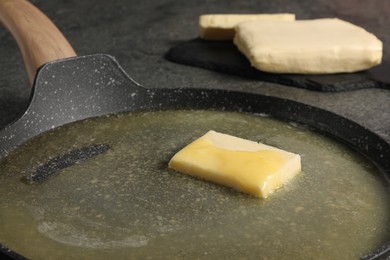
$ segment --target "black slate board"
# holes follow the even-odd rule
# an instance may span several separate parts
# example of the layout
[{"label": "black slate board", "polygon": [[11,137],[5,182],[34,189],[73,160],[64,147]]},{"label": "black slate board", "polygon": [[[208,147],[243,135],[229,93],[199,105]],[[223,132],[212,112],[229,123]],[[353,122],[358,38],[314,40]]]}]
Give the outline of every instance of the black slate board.
[{"label": "black slate board", "polygon": [[252,67],[246,57],[240,53],[234,44],[230,41],[207,41],[197,38],[179,44],[171,48],[165,56],[169,61],[234,75],[270,82],[317,91],[332,92],[344,91],[367,88],[381,88],[390,89],[390,65],[384,61],[379,65],[369,70],[355,73],[345,73],[321,75],[295,74],[275,74],[262,72]]}]

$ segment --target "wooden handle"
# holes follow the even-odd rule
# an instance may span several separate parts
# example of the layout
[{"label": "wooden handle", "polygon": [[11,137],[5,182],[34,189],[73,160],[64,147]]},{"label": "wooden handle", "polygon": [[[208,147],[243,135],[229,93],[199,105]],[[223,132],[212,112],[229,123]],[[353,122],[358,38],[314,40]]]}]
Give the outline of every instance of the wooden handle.
[{"label": "wooden handle", "polygon": [[14,37],[22,54],[26,68],[30,83],[33,83],[36,72],[39,67],[48,62],[64,58],[76,56],[75,52],[69,43],[63,35],[47,16],[29,2],[24,0],[0,0],[0,21]]}]

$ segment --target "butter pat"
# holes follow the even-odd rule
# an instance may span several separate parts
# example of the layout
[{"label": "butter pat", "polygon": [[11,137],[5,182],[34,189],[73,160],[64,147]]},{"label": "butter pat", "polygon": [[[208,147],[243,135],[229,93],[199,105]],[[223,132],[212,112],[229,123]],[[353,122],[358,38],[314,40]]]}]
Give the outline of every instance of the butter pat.
[{"label": "butter pat", "polygon": [[199,17],[199,21],[200,37],[207,40],[232,40],[234,37],[234,27],[238,24],[242,22],[248,21],[267,20],[282,20],[291,21],[295,20],[295,15],[286,13],[287,14],[212,14],[202,15]]},{"label": "butter pat", "polygon": [[368,69],[376,65],[381,63],[382,55],[382,42],[376,37],[362,28],[345,21],[336,19],[324,19],[304,20],[288,22],[284,21],[261,21],[241,23],[235,27],[236,33],[234,41],[238,48],[249,60],[252,66],[262,71],[276,73],[299,73],[312,74],[354,72]]},{"label": "butter pat", "polygon": [[169,167],[179,172],[202,178],[217,183],[260,197],[265,198],[276,189],[298,174],[301,170],[301,160],[299,155],[292,153],[267,145],[212,131],[209,131],[203,136],[188,145],[173,156],[169,163]]}]

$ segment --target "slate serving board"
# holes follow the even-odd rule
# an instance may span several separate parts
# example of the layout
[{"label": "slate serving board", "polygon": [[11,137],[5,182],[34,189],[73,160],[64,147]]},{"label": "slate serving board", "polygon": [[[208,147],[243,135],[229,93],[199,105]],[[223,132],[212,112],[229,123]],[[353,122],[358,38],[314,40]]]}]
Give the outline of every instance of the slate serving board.
[{"label": "slate serving board", "polygon": [[321,75],[295,74],[275,74],[262,72],[252,67],[244,55],[240,53],[234,44],[230,41],[208,41],[198,38],[183,42],[171,48],[165,56],[167,60],[178,63],[202,68],[219,72],[280,84],[317,91],[332,92],[346,91],[367,88],[379,88],[390,89],[390,64],[384,61],[379,65],[369,70],[355,73],[345,73]]}]

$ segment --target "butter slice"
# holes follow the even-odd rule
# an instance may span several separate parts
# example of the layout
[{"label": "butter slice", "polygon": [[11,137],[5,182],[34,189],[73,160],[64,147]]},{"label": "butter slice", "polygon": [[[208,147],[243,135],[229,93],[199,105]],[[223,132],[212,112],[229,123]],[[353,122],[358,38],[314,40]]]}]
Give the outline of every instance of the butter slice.
[{"label": "butter slice", "polygon": [[234,27],[238,24],[242,22],[248,21],[267,20],[282,20],[291,21],[295,20],[295,14],[283,13],[281,14],[214,14],[200,15],[199,19],[200,37],[207,40],[232,40],[235,34]]},{"label": "butter slice", "polygon": [[173,156],[169,163],[169,167],[179,172],[202,178],[217,183],[260,197],[265,198],[276,189],[298,174],[301,170],[301,159],[299,155],[292,153],[267,145],[212,131],[209,131],[203,136],[188,145]]},{"label": "butter slice", "polygon": [[382,42],[376,37],[362,28],[340,19],[335,18],[333,19],[325,19],[305,20],[289,22],[283,21],[261,21],[241,23],[235,27],[236,33],[234,41],[238,48],[250,61],[252,66],[262,71],[276,73],[295,73],[316,74],[350,72],[354,72],[368,69],[376,65],[381,63],[382,55]]}]

